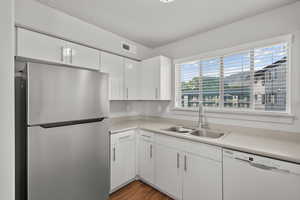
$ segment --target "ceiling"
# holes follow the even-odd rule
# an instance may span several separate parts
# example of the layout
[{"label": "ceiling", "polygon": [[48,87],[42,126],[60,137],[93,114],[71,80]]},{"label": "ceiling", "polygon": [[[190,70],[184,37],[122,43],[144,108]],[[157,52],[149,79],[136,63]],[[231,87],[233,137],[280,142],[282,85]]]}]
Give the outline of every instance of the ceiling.
[{"label": "ceiling", "polygon": [[161,46],[199,33],[204,32],[223,25],[279,7],[291,3],[296,2],[296,0],[176,0],[172,3],[165,4],[157,0],[36,0],[49,6],[62,11],[70,15],[124,37],[152,48]]}]

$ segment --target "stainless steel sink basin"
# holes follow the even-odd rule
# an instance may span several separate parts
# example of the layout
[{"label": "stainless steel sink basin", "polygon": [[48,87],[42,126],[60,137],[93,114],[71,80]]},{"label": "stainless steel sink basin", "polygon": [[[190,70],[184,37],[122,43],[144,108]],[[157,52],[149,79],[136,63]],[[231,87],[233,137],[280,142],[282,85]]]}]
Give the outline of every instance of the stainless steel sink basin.
[{"label": "stainless steel sink basin", "polygon": [[177,133],[188,134],[199,137],[215,139],[217,139],[222,137],[226,134],[220,131],[208,129],[198,129],[188,128],[181,126],[173,126],[168,128],[161,130],[173,132]]},{"label": "stainless steel sink basin", "polygon": [[190,133],[194,130],[192,129],[187,128],[180,126],[174,126],[170,127],[162,130],[168,131],[180,133]]},{"label": "stainless steel sink basin", "polygon": [[202,130],[195,130],[190,133],[191,135],[199,137],[203,137],[216,139],[221,137],[225,135],[225,134],[220,132],[209,130],[204,129]]}]

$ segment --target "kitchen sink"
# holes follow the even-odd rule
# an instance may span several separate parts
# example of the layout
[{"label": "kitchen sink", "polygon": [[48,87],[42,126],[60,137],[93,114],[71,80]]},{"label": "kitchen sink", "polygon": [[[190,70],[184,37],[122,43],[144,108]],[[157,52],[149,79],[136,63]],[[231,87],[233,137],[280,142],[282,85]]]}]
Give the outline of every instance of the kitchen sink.
[{"label": "kitchen sink", "polygon": [[217,139],[222,137],[226,134],[219,131],[207,129],[196,129],[188,128],[181,126],[174,126],[161,130],[167,131],[179,133],[185,134],[189,134],[194,136],[206,138]]},{"label": "kitchen sink", "polygon": [[179,133],[191,133],[194,129],[187,128],[180,126],[174,126],[170,127],[162,130],[169,131]]},{"label": "kitchen sink", "polygon": [[225,134],[220,132],[204,129],[200,129],[202,130],[195,130],[190,133],[191,135],[199,137],[203,137],[216,139],[221,137],[225,135]]}]

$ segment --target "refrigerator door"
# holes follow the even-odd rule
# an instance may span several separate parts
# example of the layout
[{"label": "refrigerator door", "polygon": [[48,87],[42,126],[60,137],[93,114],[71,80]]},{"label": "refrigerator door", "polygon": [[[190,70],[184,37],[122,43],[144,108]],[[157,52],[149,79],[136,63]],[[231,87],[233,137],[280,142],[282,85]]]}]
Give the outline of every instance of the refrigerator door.
[{"label": "refrigerator door", "polygon": [[28,127],[28,162],[27,166],[28,172],[28,200],[104,200],[108,199],[110,184],[109,155],[109,143],[108,119],[104,121],[77,125],[55,127],[51,128],[33,127]]},{"label": "refrigerator door", "polygon": [[43,64],[32,63],[28,63],[27,70],[27,78],[28,84],[27,88],[28,108],[28,125],[36,125],[60,122],[99,118],[108,116],[109,109],[108,92],[108,75],[100,72],[76,68]]}]

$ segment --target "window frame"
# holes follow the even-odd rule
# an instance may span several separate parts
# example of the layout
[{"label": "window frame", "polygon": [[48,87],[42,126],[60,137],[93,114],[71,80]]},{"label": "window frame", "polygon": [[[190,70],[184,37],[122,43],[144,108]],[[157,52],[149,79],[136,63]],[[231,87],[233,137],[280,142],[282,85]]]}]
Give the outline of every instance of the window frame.
[{"label": "window frame", "polygon": [[[173,79],[174,88],[173,93],[174,91],[173,105],[171,110],[178,111],[190,111],[194,112],[198,110],[197,108],[185,108],[177,106],[178,104],[178,99],[180,95],[178,95],[178,88],[180,83],[179,79],[181,74],[179,68],[181,64],[195,63],[204,60],[213,59],[219,57],[223,57],[245,52],[250,52],[250,55],[252,49],[267,47],[282,43],[286,43],[288,47],[287,56],[288,57],[287,62],[286,86],[287,86],[286,97],[286,111],[265,111],[257,110],[253,109],[254,96],[253,93],[250,97],[251,104],[250,108],[244,109],[225,108],[224,106],[214,107],[206,107],[204,108],[206,112],[217,113],[242,114],[247,114],[271,116],[292,116],[292,112],[291,91],[291,68],[292,52],[293,34],[276,37],[270,39],[262,40],[241,45],[229,48],[212,51],[198,55],[185,58],[177,59],[173,60],[174,68],[174,81]],[[254,70],[252,66],[249,67],[252,68],[250,73],[254,73]],[[253,89],[253,79],[251,86],[251,92]],[[221,72],[225,69],[221,66]],[[224,89],[222,85],[219,86]],[[224,101],[223,97],[221,101]]]}]

